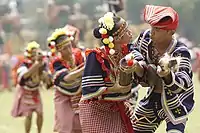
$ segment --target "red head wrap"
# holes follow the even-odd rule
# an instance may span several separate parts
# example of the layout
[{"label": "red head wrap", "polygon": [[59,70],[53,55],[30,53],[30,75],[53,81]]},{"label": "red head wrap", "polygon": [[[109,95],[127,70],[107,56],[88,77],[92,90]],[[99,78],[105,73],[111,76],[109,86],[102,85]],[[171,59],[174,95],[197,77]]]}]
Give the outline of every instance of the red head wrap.
[{"label": "red head wrap", "polygon": [[[144,9],[144,21],[148,23],[152,26],[157,27],[161,29],[168,30],[176,30],[178,26],[179,21],[179,17],[176,11],[170,7],[158,6],[150,5],[146,5]],[[166,17],[169,17],[172,18],[164,22],[158,22],[161,20]]]}]

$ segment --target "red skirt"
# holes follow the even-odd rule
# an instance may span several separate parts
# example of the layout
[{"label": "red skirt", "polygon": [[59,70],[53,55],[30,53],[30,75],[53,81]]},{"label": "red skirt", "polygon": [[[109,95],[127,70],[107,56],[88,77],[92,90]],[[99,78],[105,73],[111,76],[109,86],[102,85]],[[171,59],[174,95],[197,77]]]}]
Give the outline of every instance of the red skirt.
[{"label": "red skirt", "polygon": [[80,113],[80,118],[82,130],[83,133],[133,133],[133,129],[129,118],[128,117],[125,113],[125,110],[123,102],[114,102],[106,101],[108,102],[102,101],[92,101],[88,102],[84,101],[81,101],[79,105]]},{"label": "red skirt", "polygon": [[43,113],[42,103],[39,91],[38,89],[33,91],[30,91],[26,90],[19,86],[17,86],[16,92],[14,100],[14,104],[11,112],[12,116],[15,117],[27,116],[31,115],[34,111],[41,114]]},{"label": "red skirt", "polygon": [[70,100],[70,96],[63,94],[60,92],[56,90],[55,93],[54,103],[55,105],[55,119],[54,132],[65,133],[81,133],[81,127],[80,125],[79,114],[74,112],[73,107],[72,109],[72,104]]}]

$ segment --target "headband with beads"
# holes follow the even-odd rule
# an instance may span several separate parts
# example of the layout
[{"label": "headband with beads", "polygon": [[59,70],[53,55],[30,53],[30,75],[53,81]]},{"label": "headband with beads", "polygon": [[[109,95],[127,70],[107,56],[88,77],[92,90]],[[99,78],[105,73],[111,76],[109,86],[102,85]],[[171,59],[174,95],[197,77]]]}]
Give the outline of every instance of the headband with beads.
[{"label": "headband with beads", "polygon": [[109,12],[107,13],[97,21],[100,23],[99,28],[94,30],[95,37],[100,38],[101,38],[104,45],[109,54],[113,55],[115,53],[114,46],[114,42],[113,44],[114,38],[112,37],[116,36],[119,39],[123,36],[128,26],[127,22],[122,18],[120,16],[120,21],[123,22],[121,26],[120,26],[118,30],[113,33],[113,30],[115,26],[114,18],[115,14],[111,12]]},{"label": "headband with beads", "polygon": [[35,49],[36,49],[40,48],[40,46],[37,42],[33,41],[29,43],[28,43],[26,48],[25,49],[24,56],[28,58],[27,59],[31,61],[32,54],[32,50]]},{"label": "headband with beads", "polygon": [[[51,49],[51,56],[55,56],[57,50],[63,46],[64,45],[68,43],[66,42],[69,42],[73,40],[74,40],[73,34],[72,32],[68,32],[63,28],[58,28],[60,29],[56,29],[48,39],[47,38],[49,48]],[[60,36],[63,36],[61,35],[65,35],[68,37],[60,43],[56,43],[56,39]]]}]

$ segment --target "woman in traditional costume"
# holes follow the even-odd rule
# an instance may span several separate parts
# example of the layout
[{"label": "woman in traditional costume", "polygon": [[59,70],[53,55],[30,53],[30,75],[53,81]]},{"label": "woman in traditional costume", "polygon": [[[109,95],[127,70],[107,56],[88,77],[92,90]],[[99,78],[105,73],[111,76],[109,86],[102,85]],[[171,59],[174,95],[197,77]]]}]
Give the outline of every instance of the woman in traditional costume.
[{"label": "woman in traditional costume", "polygon": [[51,67],[53,76],[53,80],[55,89],[55,96],[54,100],[55,108],[55,123],[54,130],[55,132],[64,133],[81,133],[81,128],[79,118],[79,113],[78,104],[81,97],[81,80],[82,74],[84,67],[83,57],[81,57],[81,54],[77,54],[73,52],[72,51],[72,42],[74,38],[72,34],[65,29],[64,28],[62,29],[58,29],[48,38],[49,46],[51,49],[51,51],[54,56],[54,58],[51,63]]},{"label": "woman in traditional costume", "polygon": [[34,42],[29,42],[26,48],[25,57],[25,58],[20,65],[17,70],[17,86],[14,104],[12,111],[12,116],[15,117],[21,117],[25,116],[26,117],[25,122],[25,131],[26,133],[30,133],[30,131],[32,123],[32,116],[33,112],[36,112],[37,116],[37,125],[38,133],[42,133],[41,132],[43,121],[43,114],[42,103],[39,91],[41,81],[45,81],[50,80],[49,77],[48,73],[46,71],[46,66],[44,61],[43,60],[40,49],[39,50],[40,45],[38,43]]},{"label": "woman in traditional costume", "polygon": [[99,19],[100,27],[95,28],[93,33],[95,37],[101,40],[104,46],[103,47],[90,50],[87,50],[86,53],[87,58],[84,73],[82,79],[82,97],[79,105],[80,109],[80,116],[82,129],[83,133],[133,133],[133,131],[130,120],[127,114],[124,102],[131,97],[132,79],[132,74],[128,75],[122,72],[119,68],[119,63],[122,58],[129,52],[130,45],[128,45],[132,38],[132,34],[128,27],[127,22],[123,19],[110,12],[109,12]]}]

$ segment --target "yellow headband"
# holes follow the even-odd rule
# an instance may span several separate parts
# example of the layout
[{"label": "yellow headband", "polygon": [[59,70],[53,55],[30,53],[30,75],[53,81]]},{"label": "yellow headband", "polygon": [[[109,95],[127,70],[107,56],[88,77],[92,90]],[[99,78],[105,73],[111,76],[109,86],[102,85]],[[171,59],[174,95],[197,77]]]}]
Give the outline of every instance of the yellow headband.
[{"label": "yellow headband", "polygon": [[62,48],[63,46],[68,45],[70,44],[68,43],[72,40],[69,38],[66,39],[62,41],[62,42],[56,45],[56,49],[58,50]]}]

